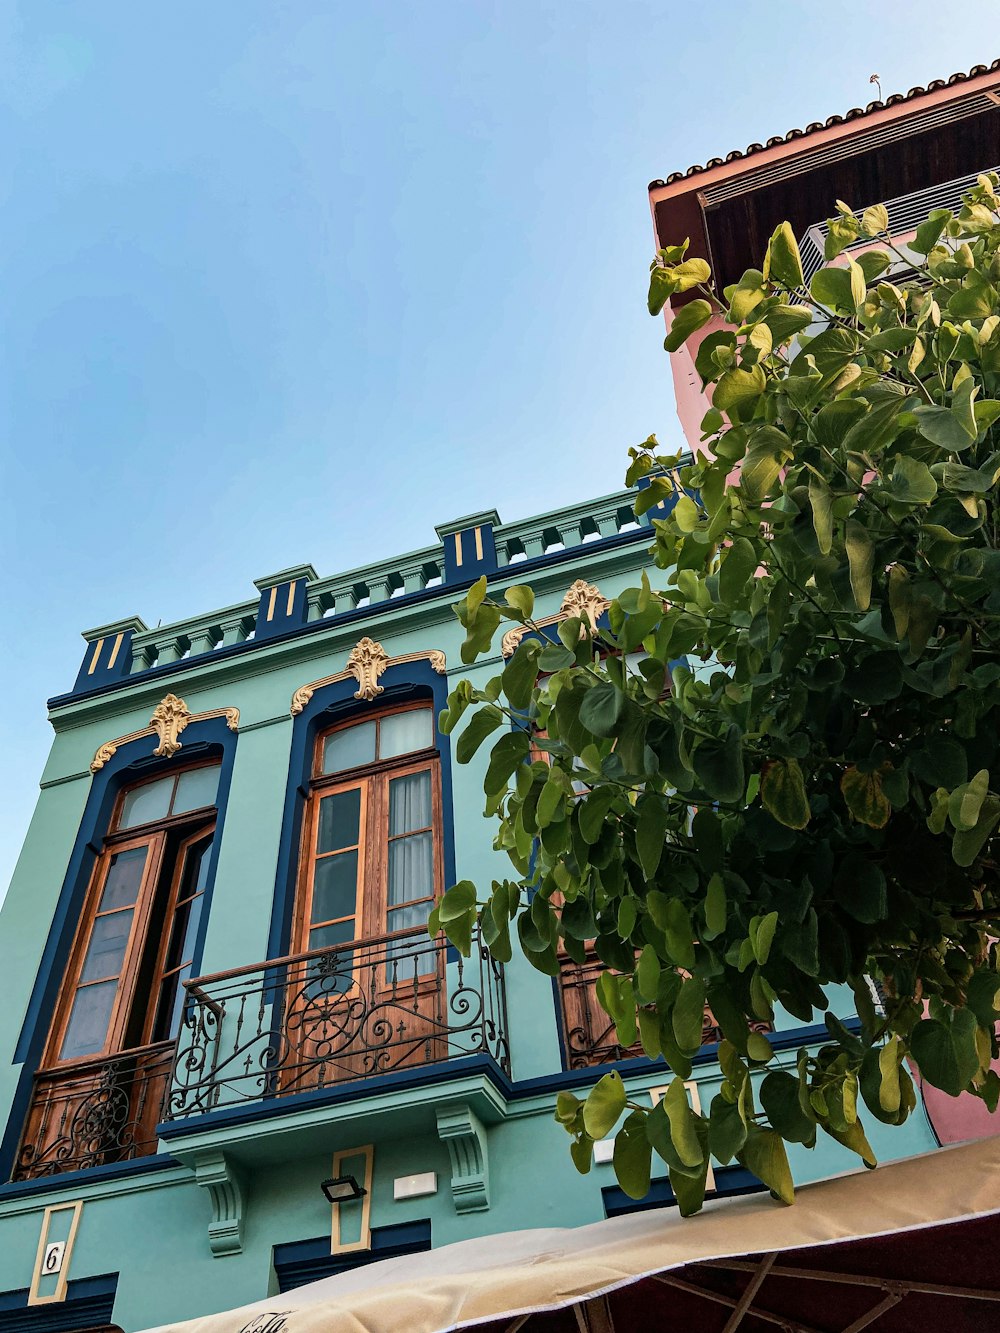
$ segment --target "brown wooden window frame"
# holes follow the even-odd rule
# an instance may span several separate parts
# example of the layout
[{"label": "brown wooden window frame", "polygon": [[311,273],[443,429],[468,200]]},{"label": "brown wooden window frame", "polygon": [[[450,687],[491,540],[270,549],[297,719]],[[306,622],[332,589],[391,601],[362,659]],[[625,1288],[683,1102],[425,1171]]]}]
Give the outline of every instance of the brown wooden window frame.
[{"label": "brown wooden window frame", "polygon": [[[39,1069],[68,1069],[106,1061],[111,1056],[142,1049],[149,1042],[164,977],[162,973],[188,848],[216,835],[215,804],[172,814],[179,778],[200,768],[221,767],[218,759],[189,764],[173,773],[159,773],[123,787],[116,797],[107,831],[93,870],[58,995]],[[80,980],[97,920],[117,909],[100,912],[100,903],[114,859],[122,852],[145,846],[149,849],[132,909],[133,917],[117,978]],[[61,1054],[78,990],[107,979],[118,980],[102,1050],[81,1055]],[[149,925],[158,894],[163,892],[164,857],[171,832],[191,824],[192,832],[181,840],[174,851],[171,880],[163,910],[164,929],[153,962],[145,1012],[140,1026],[137,1011],[137,986],[142,970],[150,964]],[[175,779],[167,815],[124,830],[119,827],[126,799],[133,792],[169,777]],[[129,1041],[130,1026],[136,1035]]]},{"label": "brown wooden window frame", "polygon": [[[358,854],[353,940],[328,946],[334,948],[347,947],[351,942],[364,943],[414,931],[412,926],[400,932],[387,929],[393,910],[388,901],[389,847],[396,838],[428,831],[432,833],[433,892],[427,897],[407,901],[403,906],[433,905],[444,891],[444,847],[441,769],[432,702],[423,700],[364,711],[319,732],[314,743],[311,778],[301,836],[292,933],[292,952],[308,952],[310,930],[351,919],[350,914],[323,922],[312,922],[316,868],[319,861],[357,846]],[[380,740],[382,723],[389,717],[412,711],[426,711],[430,719],[431,743],[423,748],[328,774],[323,773],[323,753],[328,737],[374,720]],[[393,779],[424,771],[431,774],[431,826],[392,837],[389,833],[389,789]],[[318,854],[316,849],[320,808],[325,797],[360,787],[359,843]]]}]

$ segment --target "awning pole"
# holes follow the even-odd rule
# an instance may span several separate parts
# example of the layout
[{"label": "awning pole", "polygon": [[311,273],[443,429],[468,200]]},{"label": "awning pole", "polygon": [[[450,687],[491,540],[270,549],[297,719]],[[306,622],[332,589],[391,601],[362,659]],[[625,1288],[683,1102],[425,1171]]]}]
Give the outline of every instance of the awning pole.
[{"label": "awning pole", "polygon": [[[889,1284],[888,1280],[880,1277],[823,1270],[814,1270],[785,1265],[775,1265],[771,1270],[774,1276],[790,1277],[839,1284],[869,1286],[885,1290]],[[905,1278],[892,1280],[892,1285],[904,1293],[910,1292],[995,1302],[1000,1301],[1000,1290],[953,1286]],[[696,1260],[691,1266],[706,1267],[737,1271],[753,1271],[757,1266],[751,1262],[733,1259]]]},{"label": "awning pole", "polygon": [[873,1323],[884,1313],[899,1303],[902,1299],[902,1295],[891,1291],[881,1302],[846,1328],[842,1333],[858,1333]]},{"label": "awning pole", "polygon": [[743,1320],[752,1303],[757,1292],[775,1261],[777,1256],[774,1252],[763,1256],[742,1295],[739,1299],[724,1328],[723,1333],[734,1333]]},{"label": "awning pole", "polygon": [[[722,1294],[686,1281],[669,1273],[650,1274],[655,1280],[689,1294],[709,1300],[733,1309],[737,1304],[736,1300]],[[790,1318],[776,1315],[756,1307],[751,1312],[755,1318],[774,1324],[788,1333],[819,1333],[819,1330]]]}]

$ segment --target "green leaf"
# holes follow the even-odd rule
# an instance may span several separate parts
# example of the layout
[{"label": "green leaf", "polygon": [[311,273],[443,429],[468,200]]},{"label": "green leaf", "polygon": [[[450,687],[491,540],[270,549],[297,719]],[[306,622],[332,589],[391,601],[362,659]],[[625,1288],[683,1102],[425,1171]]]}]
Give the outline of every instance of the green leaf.
[{"label": "green leaf", "polygon": [[591,1169],[593,1158],[593,1140],[589,1135],[583,1134],[570,1145],[571,1158],[579,1174],[588,1174]]},{"label": "green leaf", "polygon": [[820,477],[810,473],[808,485],[808,492],[817,542],[821,554],[829,555],[832,545],[833,518],[832,513],[832,495],[825,481]]},{"label": "green leaf", "polygon": [[773,1071],[762,1080],[759,1093],[761,1105],[772,1127],[783,1139],[812,1147],[816,1137],[815,1121],[805,1114],[800,1104],[798,1079],[786,1071]]},{"label": "green leaf", "polygon": [[737,724],[732,724],[727,731],[725,739],[721,744],[713,740],[702,741],[693,755],[693,764],[696,777],[711,798],[723,802],[738,802],[744,797],[746,782],[743,758],[742,734]]},{"label": "green leaf", "polygon": [[926,405],[922,405],[913,409],[913,415],[916,420],[918,430],[924,438],[950,452],[961,452],[974,444],[976,432],[970,434],[963,421],[950,408]]},{"label": "green leaf", "polygon": [[758,964],[763,966],[767,961],[774,938],[778,922],[778,911],[773,911],[760,919],[756,929],[751,929],[751,935],[753,950]]},{"label": "green leaf", "polygon": [[710,1110],[709,1129],[709,1145],[712,1155],[723,1165],[728,1164],[743,1146],[746,1140],[747,1130],[737,1104],[726,1100],[721,1094],[713,1098]]},{"label": "green leaf", "polygon": [[640,996],[644,1002],[651,1004],[656,1000],[661,972],[661,965],[655,949],[651,944],[647,944],[642,949],[636,971],[636,980]]},{"label": "green leaf", "polygon": [[672,1012],[672,1027],[678,1045],[685,1054],[693,1054],[701,1048],[705,1008],[706,985],[702,979],[690,977],[684,980]]},{"label": "green leaf", "polygon": [[614,1071],[603,1076],[590,1092],[584,1104],[583,1119],[587,1134],[594,1140],[602,1139],[608,1134],[626,1108],[626,1093],[620,1075]]},{"label": "green leaf", "polygon": [[928,504],[937,495],[938,486],[926,464],[905,454],[900,454],[896,459],[891,478],[890,487],[893,498],[904,503],[917,504]]},{"label": "green leaf", "polygon": [[580,723],[596,736],[607,737],[616,735],[625,703],[625,694],[610,682],[602,681],[587,691],[580,707],[579,715]]},{"label": "green leaf", "polygon": [[922,1019],[915,1026],[910,1036],[910,1050],[924,1077],[932,1084],[953,1096],[957,1096],[966,1089],[980,1067],[975,1041],[976,1019],[970,1010],[954,1010],[951,1023],[928,1018]]},{"label": "green leaf", "polygon": [[583,802],[578,804],[580,832],[587,844],[592,847],[599,839],[614,798],[614,790],[609,787],[600,787],[593,791]]},{"label": "green leaf", "polygon": [[477,890],[475,884],[467,880],[463,880],[450,887],[441,898],[437,906],[439,918],[443,924],[466,915],[471,911],[475,911],[477,903]]},{"label": "green leaf", "polygon": [[765,808],[781,824],[788,828],[797,829],[805,828],[812,816],[805,789],[804,777],[798,761],[793,758],[768,761],[763,770],[760,783],[760,797]]},{"label": "green leaf", "polygon": [[707,283],[710,279],[711,273],[709,266],[704,259],[696,258],[690,258],[672,267],[672,276],[675,283],[677,292],[682,293],[696,286]]},{"label": "green leaf", "polygon": [[873,237],[882,232],[888,231],[889,225],[889,218],[887,208],[882,204],[877,204],[868,207],[864,210],[861,221],[862,230],[866,236]]},{"label": "green leaf", "polygon": [[649,1192],[650,1184],[652,1146],[646,1134],[646,1113],[636,1110],[628,1116],[615,1138],[613,1157],[613,1166],[617,1180],[625,1194],[634,1199],[641,1199]]},{"label": "green leaf", "polygon": [[949,800],[948,812],[952,824],[956,830],[967,831],[974,829],[978,823],[983,803],[987,795],[989,786],[989,770],[981,769],[968,782],[961,785],[953,791]]},{"label": "green leaf", "polygon": [[850,852],[841,859],[833,885],[834,895],[843,908],[857,921],[867,924],[872,924],[885,920],[888,914],[887,886],[884,873],[877,863],[860,852]]},{"label": "green leaf", "polygon": [[504,714],[493,705],[488,705],[474,713],[458,740],[456,747],[456,757],[458,762],[464,764],[469,762],[485,739],[504,722]]},{"label": "green leaf", "polygon": [[681,495],[677,501],[672,514],[673,519],[682,532],[692,532],[697,526],[701,516],[700,511],[696,503],[688,495]]},{"label": "green leaf", "polygon": [[813,276],[810,283],[810,292],[816,302],[833,310],[842,309],[853,314],[855,309],[850,271],[843,266],[820,268]]},{"label": "green leaf", "polygon": [[858,520],[852,518],[847,521],[845,541],[850,570],[850,581],[855,602],[860,610],[868,611],[871,601],[872,579],[874,556],[874,546],[867,528]]},{"label": "green leaf", "polygon": [[763,368],[758,365],[749,370],[734,368],[725,372],[717,382],[712,398],[712,403],[715,408],[730,415],[740,410],[760,397],[766,386],[766,378]]},{"label": "green leaf", "polygon": [[957,866],[970,867],[980,854],[986,842],[994,832],[1000,819],[1000,798],[989,793],[984,799],[975,825],[970,829],[956,830],[952,843],[952,856]]},{"label": "green leaf", "polygon": [[947,223],[953,216],[950,210],[944,209],[935,209],[930,212],[926,221],[922,223],[916,228],[915,237],[908,243],[911,248],[924,255],[929,254],[940,238]]},{"label": "green leaf", "polygon": [[652,880],[660,861],[664,846],[669,820],[667,809],[658,794],[648,793],[640,799],[637,808],[636,833],[636,846],[642,871],[647,880]]},{"label": "green leaf", "polygon": [[676,313],[664,343],[665,351],[675,352],[687,339],[694,332],[705,325],[712,318],[713,310],[708,301],[700,298],[690,301],[681,307]]},{"label": "green leaf", "polygon": [[710,879],[706,894],[705,905],[705,918],[708,936],[714,937],[723,933],[726,927],[727,913],[727,902],[725,884],[722,875],[715,872]]},{"label": "green leaf", "polygon": [[537,639],[526,639],[520,644],[502,672],[501,680],[504,693],[513,708],[523,711],[529,707],[537,678],[538,660],[541,649]]},{"label": "green leaf", "polygon": [[489,797],[506,789],[508,781],[518,766],[528,755],[530,747],[530,740],[526,731],[516,730],[502,736],[495,745],[484,781],[484,790]]},{"label": "green leaf", "polygon": [[801,288],[804,284],[804,278],[799,250],[791,225],[787,221],[780,223],[772,235],[768,247],[763,267],[764,280],[782,284],[789,289]]},{"label": "green leaf", "polygon": [[646,900],[649,913],[656,927],[664,932],[670,958],[676,965],[689,969],[695,966],[694,933],[689,913],[680,899],[672,898],[657,890],[650,890]]},{"label": "green leaf", "polygon": [[697,1129],[697,1119],[689,1104],[687,1091],[682,1079],[675,1077],[669,1085],[662,1099],[662,1103],[669,1122],[671,1141],[681,1162],[688,1167],[700,1166],[706,1158]]},{"label": "green leaf", "polygon": [[898,1036],[892,1036],[879,1050],[878,1057],[880,1078],[879,1101],[881,1108],[892,1115],[899,1110],[901,1095],[900,1089],[899,1068],[903,1052],[902,1044]]},{"label": "green leaf", "polygon": [[891,813],[891,805],[884,791],[882,772],[865,772],[854,766],[849,766],[840,778],[840,788],[849,811],[855,819],[871,828],[881,829],[888,823]]},{"label": "green leaf", "polygon": [[794,1188],[783,1140],[774,1130],[760,1128],[752,1125],[748,1129],[747,1141],[736,1155],[739,1162],[760,1179],[778,1199],[787,1204],[794,1203]]},{"label": "green leaf", "polygon": [[524,620],[530,619],[533,613],[534,601],[534,592],[528,585],[514,585],[505,591],[504,595],[506,603],[518,612]]},{"label": "green leaf", "polygon": [[719,575],[719,591],[721,600],[728,605],[736,605],[743,593],[747,583],[761,563],[754,545],[744,537],[736,536],[725,552],[720,564]]}]

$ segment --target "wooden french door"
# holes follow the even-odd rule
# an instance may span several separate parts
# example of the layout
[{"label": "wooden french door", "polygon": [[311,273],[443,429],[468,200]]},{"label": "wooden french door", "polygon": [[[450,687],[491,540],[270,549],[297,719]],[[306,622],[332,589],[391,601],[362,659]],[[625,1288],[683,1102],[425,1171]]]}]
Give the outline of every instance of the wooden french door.
[{"label": "wooden french door", "polygon": [[310,1087],[442,1058],[438,1035],[444,1021],[444,962],[441,950],[423,929],[443,882],[439,769],[437,759],[404,757],[370,767],[372,771],[315,782],[305,823],[302,864],[293,939],[295,952],[329,951],[289,966],[285,1022],[286,1054],[282,1090]]}]

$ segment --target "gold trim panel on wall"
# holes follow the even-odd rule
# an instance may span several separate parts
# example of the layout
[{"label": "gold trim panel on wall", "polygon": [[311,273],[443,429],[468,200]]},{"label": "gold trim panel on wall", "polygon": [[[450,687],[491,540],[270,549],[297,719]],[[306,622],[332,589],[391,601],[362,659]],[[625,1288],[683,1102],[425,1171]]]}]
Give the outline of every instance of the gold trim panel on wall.
[{"label": "gold trim panel on wall", "polygon": [[[63,1302],[66,1297],[70,1262],[83,1208],[83,1199],[72,1202],[48,1206],[44,1210],[38,1248],[27,1302],[28,1306]],[[52,1216],[61,1212],[72,1212],[66,1241],[49,1242]],[[56,1276],[56,1285],[54,1291],[47,1294],[40,1294],[41,1283],[48,1276]]]},{"label": "gold trim panel on wall", "polygon": [[[370,1144],[360,1147],[337,1151],[333,1158],[332,1173],[334,1178],[341,1176],[345,1162],[364,1157],[365,1162],[364,1177],[361,1183],[365,1191],[360,1200],[348,1204],[332,1203],[331,1254],[336,1254],[371,1250],[370,1218],[373,1171],[374,1145]],[[360,1234],[358,1240],[345,1242],[341,1241],[341,1229],[340,1208],[353,1206],[360,1205]]]}]

